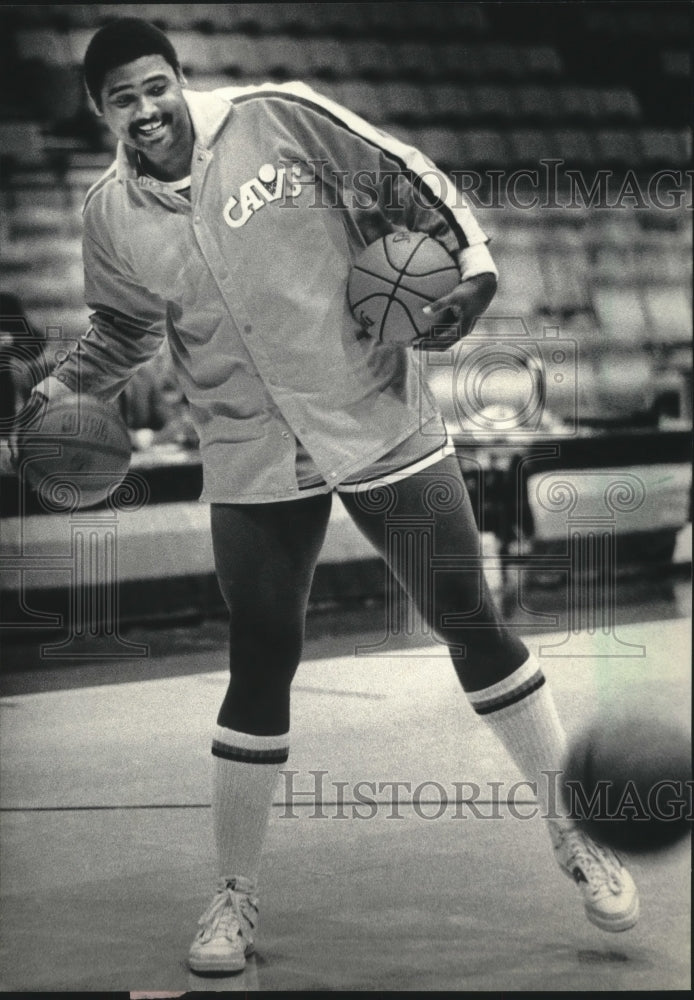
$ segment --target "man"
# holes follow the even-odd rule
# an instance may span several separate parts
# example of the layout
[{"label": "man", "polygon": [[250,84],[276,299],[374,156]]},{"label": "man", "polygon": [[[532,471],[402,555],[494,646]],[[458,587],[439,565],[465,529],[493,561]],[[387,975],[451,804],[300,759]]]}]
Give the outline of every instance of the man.
[{"label": "man", "polygon": [[[497,274],[482,231],[449,183],[424,156],[299,84],[237,88],[205,94],[186,91],[177,56],[166,36],[140,19],[122,19],[97,31],[85,56],[85,81],[95,108],[119,141],[116,162],[88,194],[84,211],[85,287],[93,323],[75,352],[38,389],[48,395],[77,389],[113,399],[166,336],[200,439],[204,478],[202,499],[210,503],[216,570],[230,613],[230,685],[218,715],[214,740],[213,815],[221,881],[190,950],[189,963],[196,972],[238,972],[255,945],[259,861],[277,775],[289,752],[290,685],[299,661],[309,589],[336,490],[359,528],[385,556],[388,509],[414,519],[424,511],[434,514],[439,555],[475,554],[477,535],[469,500],[438,411],[420,382],[413,350],[378,344],[359,331],[347,307],[345,289],[351,262],[362,247],[395,228],[425,231],[441,241],[461,265],[461,282],[451,294],[431,306],[434,315],[446,317],[443,345],[462,337],[493,297]],[[431,578],[431,588],[408,584],[421,612],[449,648],[462,687],[543,799],[543,770],[560,768],[565,746],[564,733],[539,666],[522,643],[500,623],[481,573],[445,573]],[[549,825],[559,864],[577,881],[589,919],[606,930],[626,930],[638,919],[637,889],[619,861],[557,816]],[[427,564],[392,566],[405,583],[429,575]],[[357,177],[376,179],[377,199],[355,198]],[[445,616],[472,609],[470,628],[444,626]],[[432,503],[431,484],[443,483],[456,503]]]}]

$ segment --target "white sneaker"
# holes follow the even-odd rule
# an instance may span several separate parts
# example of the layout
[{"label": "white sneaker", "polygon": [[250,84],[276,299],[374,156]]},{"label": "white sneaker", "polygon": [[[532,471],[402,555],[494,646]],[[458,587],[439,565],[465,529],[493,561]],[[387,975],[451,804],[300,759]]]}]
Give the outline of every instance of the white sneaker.
[{"label": "white sneaker", "polygon": [[628,930],[636,924],[639,916],[639,902],[638,891],[629,873],[613,851],[597,844],[581,831],[575,828],[564,829],[550,822],[550,831],[557,860],[563,871],[575,881],[581,893],[587,917],[591,922],[602,930],[615,932]]},{"label": "white sneaker", "polygon": [[221,880],[212,902],[199,921],[199,930],[189,950],[189,966],[196,973],[232,973],[242,971],[246,964],[246,957],[254,951],[254,937],[259,925],[258,902],[253,893],[253,886],[248,880],[240,878],[226,878]]}]

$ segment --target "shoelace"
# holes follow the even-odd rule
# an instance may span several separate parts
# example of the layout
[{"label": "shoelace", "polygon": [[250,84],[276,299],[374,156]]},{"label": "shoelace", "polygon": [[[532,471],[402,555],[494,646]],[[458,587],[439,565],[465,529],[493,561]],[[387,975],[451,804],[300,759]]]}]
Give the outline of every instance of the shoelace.
[{"label": "shoelace", "polygon": [[621,890],[621,882],[617,872],[615,863],[605,851],[581,836],[570,839],[569,864],[572,868],[575,864],[582,870],[587,880],[587,889],[595,897],[605,886],[616,896]]},{"label": "shoelace", "polygon": [[241,923],[234,891],[230,885],[219,891],[208,908],[198,921],[202,931],[202,941],[205,943],[218,933],[223,933],[231,940],[237,936],[242,935]]}]

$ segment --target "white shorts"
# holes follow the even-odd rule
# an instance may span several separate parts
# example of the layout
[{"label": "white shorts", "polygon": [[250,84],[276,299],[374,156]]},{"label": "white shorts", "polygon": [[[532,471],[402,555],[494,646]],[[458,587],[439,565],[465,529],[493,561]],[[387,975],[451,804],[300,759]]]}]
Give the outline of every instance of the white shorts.
[{"label": "white shorts", "polygon": [[455,453],[455,445],[445,432],[442,422],[437,426],[434,421],[434,430],[424,434],[419,430],[359,472],[350,475],[341,483],[329,486],[324,480],[301,444],[297,440],[297,476],[302,497],[323,494],[334,491],[356,493],[372,482],[393,483],[406,478],[434,464],[447,456]]}]

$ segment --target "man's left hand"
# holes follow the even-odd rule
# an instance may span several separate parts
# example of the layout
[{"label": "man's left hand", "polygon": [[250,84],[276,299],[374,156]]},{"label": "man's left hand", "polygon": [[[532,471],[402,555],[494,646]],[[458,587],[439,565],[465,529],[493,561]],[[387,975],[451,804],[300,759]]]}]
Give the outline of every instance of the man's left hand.
[{"label": "man's left hand", "polygon": [[491,273],[483,273],[464,280],[448,294],[426,306],[422,311],[428,316],[433,316],[433,323],[427,334],[414,340],[413,346],[418,349],[435,350],[447,350],[470,332],[475,321],[488,307],[496,292],[497,282],[496,276]]}]

